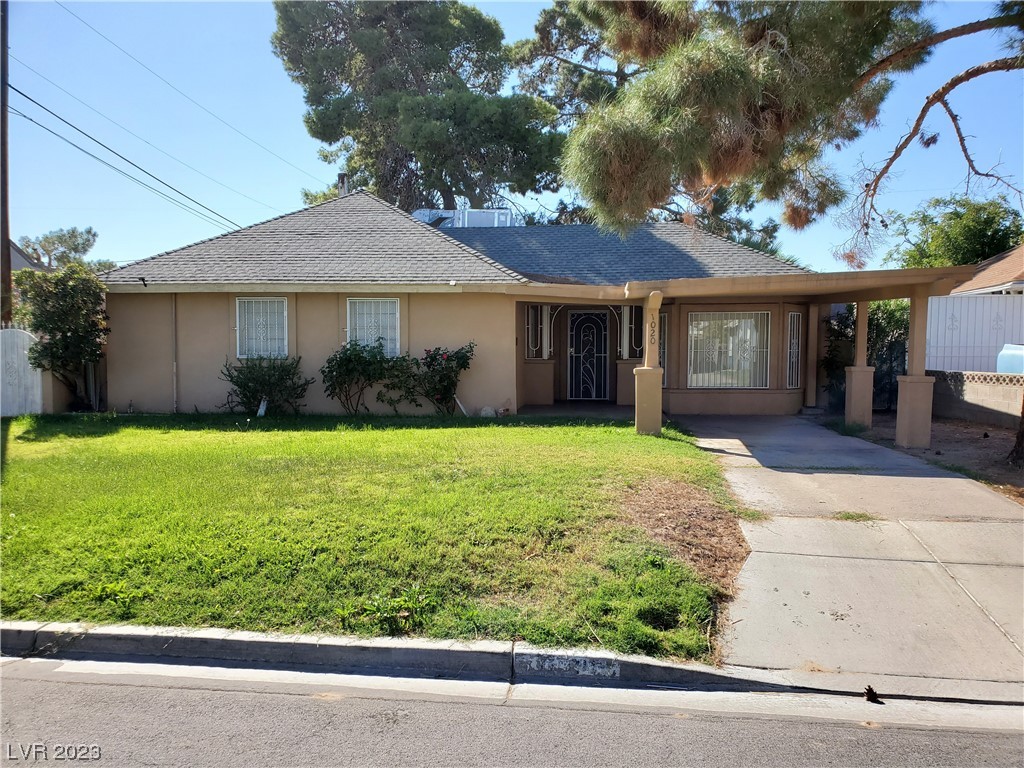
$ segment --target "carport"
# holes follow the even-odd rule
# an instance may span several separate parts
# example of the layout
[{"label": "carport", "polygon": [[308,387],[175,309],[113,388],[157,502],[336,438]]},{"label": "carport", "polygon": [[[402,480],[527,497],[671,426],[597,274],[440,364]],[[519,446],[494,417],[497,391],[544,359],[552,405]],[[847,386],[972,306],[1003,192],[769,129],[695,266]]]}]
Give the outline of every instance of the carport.
[{"label": "carport", "polygon": [[[644,364],[635,368],[635,419],[638,433],[659,433],[664,409],[668,410],[663,389],[663,373],[658,356],[661,343],[663,306],[667,302],[720,300],[735,303],[776,302],[781,306],[807,306],[805,353],[803,360],[803,406],[818,406],[818,379],[821,319],[831,312],[833,304],[856,304],[856,330],[853,365],[846,368],[846,421],[871,427],[874,367],[867,365],[868,302],[902,297],[910,301],[910,321],[907,374],[898,378],[896,445],[903,447],[926,447],[930,444],[933,378],[925,375],[926,329],[928,297],[945,295],[974,275],[975,266],[945,268],[744,276],[626,283],[624,299],[644,302]],[[678,394],[682,403],[689,395],[684,389]],[[603,289],[602,296],[610,298],[608,289]],[[758,392],[752,391],[749,398],[758,398]]]}]

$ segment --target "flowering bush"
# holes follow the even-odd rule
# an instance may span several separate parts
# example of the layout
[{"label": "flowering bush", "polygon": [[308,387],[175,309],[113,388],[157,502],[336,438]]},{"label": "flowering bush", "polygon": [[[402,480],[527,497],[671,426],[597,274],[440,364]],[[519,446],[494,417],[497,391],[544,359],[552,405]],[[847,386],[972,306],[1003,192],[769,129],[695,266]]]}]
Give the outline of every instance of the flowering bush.
[{"label": "flowering bush", "polygon": [[424,350],[422,359],[406,355],[389,360],[389,369],[381,390],[377,395],[378,400],[395,408],[402,402],[410,403],[416,407],[422,407],[422,400],[429,402],[440,415],[454,415],[457,408],[456,393],[461,373],[469,368],[474,354],[475,344],[471,342],[455,350],[438,347]]},{"label": "flowering bush", "polygon": [[347,414],[355,415],[361,410],[368,410],[364,401],[365,390],[387,378],[391,361],[385,354],[383,341],[379,340],[374,344],[364,344],[354,340],[347,343],[329,357],[321,370],[326,395],[331,398],[338,399]]}]

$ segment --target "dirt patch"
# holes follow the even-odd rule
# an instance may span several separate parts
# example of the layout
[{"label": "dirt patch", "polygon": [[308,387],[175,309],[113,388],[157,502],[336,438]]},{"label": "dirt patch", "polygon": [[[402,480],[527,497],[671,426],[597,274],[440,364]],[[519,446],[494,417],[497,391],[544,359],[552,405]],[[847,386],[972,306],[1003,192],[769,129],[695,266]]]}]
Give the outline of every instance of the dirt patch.
[{"label": "dirt patch", "polygon": [[[929,449],[896,449],[951,470],[960,472],[989,485],[995,490],[1024,505],[1024,470],[1018,470],[1007,463],[1006,458],[1014,444],[1016,431],[1008,428],[980,425],[962,420],[934,419],[932,425],[932,443]],[[872,429],[860,436],[891,448],[895,448],[895,414],[874,414]]]},{"label": "dirt patch", "polygon": [[623,497],[623,511],[627,521],[642,528],[657,541],[669,547],[675,557],[686,563],[700,575],[719,586],[727,597],[732,595],[734,582],[750,551],[735,515],[722,507],[706,492],[682,482],[667,480],[651,480],[628,490]]}]

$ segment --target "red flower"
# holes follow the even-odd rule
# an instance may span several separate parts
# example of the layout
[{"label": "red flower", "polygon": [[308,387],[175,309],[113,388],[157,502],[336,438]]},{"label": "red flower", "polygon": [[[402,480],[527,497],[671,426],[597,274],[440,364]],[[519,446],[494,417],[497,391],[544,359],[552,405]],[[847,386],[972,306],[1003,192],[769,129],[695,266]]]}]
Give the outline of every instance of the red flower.
[{"label": "red flower", "polygon": [[446,360],[448,359],[448,355],[447,354],[443,354],[442,356],[442,360]]}]

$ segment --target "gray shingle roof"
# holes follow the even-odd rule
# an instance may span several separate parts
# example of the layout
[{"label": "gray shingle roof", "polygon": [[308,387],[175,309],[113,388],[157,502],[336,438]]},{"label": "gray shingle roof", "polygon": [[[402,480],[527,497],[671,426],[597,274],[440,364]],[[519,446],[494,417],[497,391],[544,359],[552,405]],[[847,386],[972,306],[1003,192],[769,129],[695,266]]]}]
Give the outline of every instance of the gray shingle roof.
[{"label": "gray shingle roof", "polygon": [[137,284],[143,277],[147,283],[228,284],[446,284],[453,280],[463,284],[524,283],[525,278],[360,189],[343,197],[124,266],[102,276],[107,285]]},{"label": "gray shingle roof", "polygon": [[535,281],[542,282],[600,285],[617,285],[632,281],[784,274],[803,274],[809,271],[766,254],[678,222],[641,224],[624,239],[614,234],[605,234],[591,225],[540,226],[509,228],[468,228],[447,230],[451,236],[498,262]]}]

